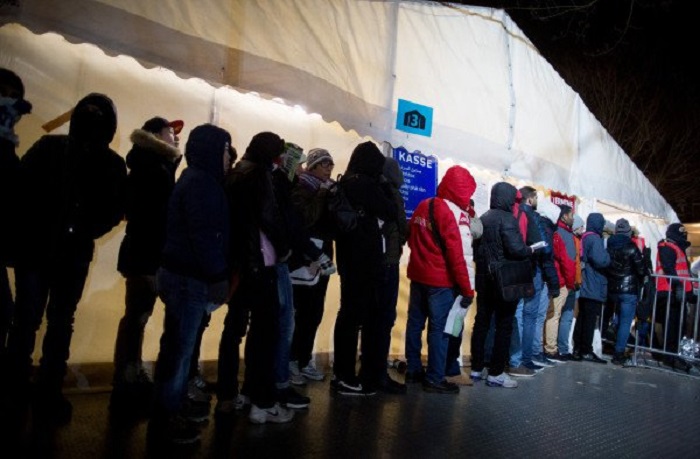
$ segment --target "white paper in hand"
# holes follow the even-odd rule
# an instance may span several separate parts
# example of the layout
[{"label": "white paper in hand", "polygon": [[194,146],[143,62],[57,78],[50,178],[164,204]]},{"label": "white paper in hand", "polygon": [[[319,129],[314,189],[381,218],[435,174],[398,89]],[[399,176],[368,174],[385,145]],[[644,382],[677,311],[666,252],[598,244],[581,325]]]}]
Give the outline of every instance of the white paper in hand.
[{"label": "white paper in hand", "polygon": [[543,248],[548,246],[547,242],[543,241],[541,241],[534,244],[530,245],[533,251],[538,249]]},{"label": "white paper in hand", "polygon": [[448,315],[445,327],[444,332],[453,336],[458,337],[462,330],[464,325],[464,319],[467,312],[467,308],[462,308],[460,305],[462,299],[462,295],[458,295]]}]

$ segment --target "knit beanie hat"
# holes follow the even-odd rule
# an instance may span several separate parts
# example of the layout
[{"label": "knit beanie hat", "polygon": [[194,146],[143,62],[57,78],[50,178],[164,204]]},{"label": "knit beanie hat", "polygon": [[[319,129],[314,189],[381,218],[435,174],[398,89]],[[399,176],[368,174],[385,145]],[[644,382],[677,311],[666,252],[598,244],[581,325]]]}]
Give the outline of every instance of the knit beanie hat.
[{"label": "knit beanie hat", "polygon": [[326,149],[320,148],[312,148],[309,152],[306,162],[306,169],[310,170],[323,161],[330,161],[332,165],[334,163],[331,155]]},{"label": "knit beanie hat", "polygon": [[574,220],[572,226],[572,230],[575,231],[584,227],[585,224],[582,218],[578,215],[574,215]]},{"label": "knit beanie hat", "polygon": [[615,234],[620,234],[631,238],[632,233],[632,229],[628,221],[623,218],[621,218],[616,221],[615,228]]}]

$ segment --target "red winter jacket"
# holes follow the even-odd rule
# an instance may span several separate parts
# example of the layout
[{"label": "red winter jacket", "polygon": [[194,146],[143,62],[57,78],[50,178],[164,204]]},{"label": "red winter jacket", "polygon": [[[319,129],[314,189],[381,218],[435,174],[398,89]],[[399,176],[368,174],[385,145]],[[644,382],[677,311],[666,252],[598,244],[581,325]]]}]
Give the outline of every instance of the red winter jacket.
[{"label": "red winter jacket", "polygon": [[[463,296],[474,297],[474,292],[469,277],[467,265],[459,226],[469,226],[470,219],[467,211],[470,199],[476,189],[476,182],[467,169],[460,166],[452,166],[446,173],[439,185],[436,198],[429,198],[421,201],[415,210],[409,223],[409,233],[408,244],[411,251],[407,271],[410,280],[434,287],[457,287]],[[434,217],[436,226],[446,246],[447,263],[440,247],[435,240],[430,224],[429,205],[431,199],[434,199]],[[450,201],[461,209],[460,215],[456,216],[445,201]]]},{"label": "red winter jacket", "polygon": [[[565,286],[569,290],[574,290],[576,281],[576,259],[572,259],[567,252],[566,244],[559,233],[559,231],[555,231],[553,237],[553,252],[555,265],[560,283],[560,285]],[[572,234],[571,228],[561,221],[558,221],[558,227]],[[571,234],[571,243],[573,243],[573,239],[575,236]]]}]

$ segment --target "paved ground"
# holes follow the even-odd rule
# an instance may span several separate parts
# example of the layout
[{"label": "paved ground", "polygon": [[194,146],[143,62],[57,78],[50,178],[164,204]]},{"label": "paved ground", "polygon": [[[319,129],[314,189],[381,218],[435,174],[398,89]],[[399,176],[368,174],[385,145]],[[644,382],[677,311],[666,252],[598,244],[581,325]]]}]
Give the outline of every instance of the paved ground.
[{"label": "paved ground", "polygon": [[50,429],[35,425],[30,417],[8,419],[8,413],[3,413],[3,458],[20,458],[187,457],[199,458],[220,457],[283,458],[293,457],[346,458],[428,458],[465,457],[514,458],[622,458],[672,458],[697,457],[700,446],[700,379],[646,368],[627,368],[591,363],[570,362],[547,370],[532,378],[519,379],[520,387],[516,389],[491,388],[479,383],[472,387],[463,387],[459,395],[424,394],[419,385],[410,385],[407,396],[383,395],[362,398],[331,395],[327,382],[309,384],[304,390],[312,399],[311,408],[299,412],[290,424],[253,426],[241,412],[226,420],[212,418],[204,428],[201,445],[170,451],[148,451],[145,443],[146,421],[120,427],[110,423],[107,411],[109,388],[71,391],[70,398],[74,406],[73,421],[66,426]]}]

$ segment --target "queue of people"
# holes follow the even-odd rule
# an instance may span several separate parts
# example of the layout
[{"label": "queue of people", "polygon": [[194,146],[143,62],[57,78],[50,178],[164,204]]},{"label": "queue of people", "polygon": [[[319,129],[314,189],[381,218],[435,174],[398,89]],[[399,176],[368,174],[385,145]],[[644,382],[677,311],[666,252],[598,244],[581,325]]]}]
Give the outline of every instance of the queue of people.
[{"label": "queue of people", "polygon": [[[116,419],[149,417],[149,440],[186,445],[199,439],[199,424],[210,418],[212,395],[206,391],[198,366],[202,337],[216,308],[227,306],[218,355],[215,415],[225,417],[246,409],[251,423],[287,423],[313,402],[297,388],[326,379],[326,372],[314,365],[314,341],[324,313],[329,278],[337,272],[340,278],[340,303],[333,332],[334,360],[328,385],[339,396],[401,395],[407,393],[407,384],[420,383],[425,392],[453,394],[481,379],[490,387],[516,388],[520,377],[531,377],[547,367],[571,361],[608,362],[592,352],[593,331],[602,306],[609,298],[619,310],[619,332],[612,363],[621,364],[640,288],[651,273],[627,221],[620,219],[606,245],[603,238],[604,216],[591,212],[585,224],[569,205],[555,206],[532,189],[500,182],[491,188],[489,210],[477,218],[473,200],[477,185],[468,168],[450,166],[437,188],[437,195],[419,203],[408,221],[400,188],[404,181],[400,166],[370,141],[355,146],[343,178],[333,180],[334,155],[320,146],[307,151],[267,130],[253,136],[239,161],[230,132],[208,123],[193,128],[182,153],[178,141],[185,122],[154,116],[133,132],[126,161],[109,147],[117,128],[117,110],[105,94],[88,94],[73,108],[68,135],[44,135],[19,160],[13,126],[30,109],[19,76],[0,68],[2,187],[17,193],[1,193],[3,213],[15,224],[0,226],[1,365],[6,373],[4,393],[12,393],[14,408],[32,407],[36,415],[60,424],[71,420],[72,406],[62,393],[75,317],[94,252],[95,241],[126,219],[126,230],[116,268],[126,281],[125,303],[116,338],[110,413]],[[410,249],[407,272],[410,284],[405,341],[407,368],[405,382],[392,379],[387,370],[392,331],[397,317],[400,260],[406,244]],[[498,292],[494,270],[500,263],[527,259],[532,269],[532,295],[505,300]],[[657,272],[681,276],[689,272],[682,224],[672,224],[660,246]],[[144,330],[159,297],[166,308],[155,373],[150,375],[142,360]],[[450,310],[461,309],[461,318],[474,303],[477,308],[471,339],[471,372],[461,375],[463,327],[455,334],[445,333]],[[339,186],[358,217],[353,230],[341,230],[335,225],[328,202]],[[692,295],[689,283],[668,283],[658,286],[675,304]],[[45,312],[47,324],[38,370],[32,379],[34,343]],[[12,298],[6,267],[14,267],[16,296]],[[427,328],[427,366],[422,359],[423,331]],[[569,342],[577,301],[578,309],[571,349]],[[244,360],[244,380],[239,381],[241,350]],[[176,172],[184,156],[186,166],[178,178]]]}]

